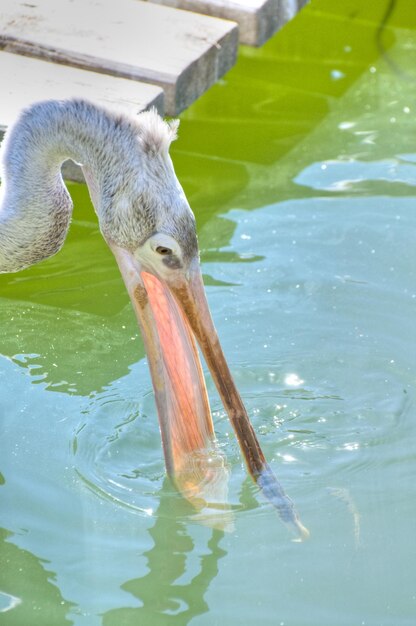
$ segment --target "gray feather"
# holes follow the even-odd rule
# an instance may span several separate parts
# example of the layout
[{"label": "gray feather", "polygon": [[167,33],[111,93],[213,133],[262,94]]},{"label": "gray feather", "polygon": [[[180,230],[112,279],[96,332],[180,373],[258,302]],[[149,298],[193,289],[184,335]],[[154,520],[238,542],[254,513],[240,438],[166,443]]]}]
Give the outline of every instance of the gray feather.
[{"label": "gray feather", "polygon": [[56,253],[63,245],[72,215],[72,202],[61,177],[61,164],[68,158],[80,163],[83,167],[102,233],[107,240],[132,251],[142,244],[153,232],[165,232],[175,237],[181,246],[184,258],[192,258],[197,252],[194,218],[174,172],[168,152],[171,141],[176,137],[178,122],[165,123],[154,110],[132,117],[110,111],[84,100],[38,102],[23,112],[7,133],[1,147],[0,248],[0,272],[14,272],[40,261]]}]

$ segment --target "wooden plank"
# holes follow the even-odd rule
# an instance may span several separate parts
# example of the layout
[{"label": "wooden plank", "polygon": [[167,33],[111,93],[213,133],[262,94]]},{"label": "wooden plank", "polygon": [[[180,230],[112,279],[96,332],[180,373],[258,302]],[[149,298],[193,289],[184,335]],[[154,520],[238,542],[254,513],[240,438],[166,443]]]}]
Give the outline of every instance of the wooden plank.
[{"label": "wooden plank", "polygon": [[[11,124],[20,110],[37,100],[52,99],[64,99],[74,97],[81,97],[133,114],[154,106],[163,114],[163,90],[159,87],[69,67],[4,52],[0,52],[0,83],[2,87],[2,96],[0,100],[0,140],[4,130]],[[79,166],[68,162],[64,171],[65,176],[72,180],[84,181]]]},{"label": "wooden plank", "polygon": [[296,14],[309,0],[147,0],[154,3],[213,16],[238,22],[239,28],[239,39],[240,43],[253,46],[259,46],[265,43],[273,34]]},{"label": "wooden plank", "polygon": [[2,92],[0,102],[0,129],[5,129],[14,119],[18,110],[27,106],[36,100],[55,99],[63,99],[77,97],[89,99],[99,103],[121,109],[133,114],[154,106],[163,115],[163,91],[160,87],[87,71],[0,51],[0,83],[2,87]]},{"label": "wooden plank", "polygon": [[282,23],[280,24],[283,25],[287,22],[294,18],[295,16],[303,7],[310,0],[281,0],[280,11]]},{"label": "wooden plank", "polygon": [[176,114],[188,106],[233,65],[236,58],[238,27],[232,22],[135,0],[118,0],[114,3],[107,0],[34,0],[27,3],[19,3],[14,0],[1,0],[0,19],[0,48],[10,51],[123,77],[159,85],[165,91],[165,109],[168,114]]},{"label": "wooden plank", "polygon": [[282,24],[281,11],[281,0],[148,0],[154,3],[200,13],[237,22],[239,26],[239,39],[240,43],[253,46],[260,46],[275,33]]}]

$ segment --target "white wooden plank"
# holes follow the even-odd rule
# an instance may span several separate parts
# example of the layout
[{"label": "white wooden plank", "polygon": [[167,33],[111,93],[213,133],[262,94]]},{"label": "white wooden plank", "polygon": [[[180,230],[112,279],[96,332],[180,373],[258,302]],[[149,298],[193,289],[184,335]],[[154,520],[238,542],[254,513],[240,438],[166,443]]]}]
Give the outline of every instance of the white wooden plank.
[{"label": "white wooden plank", "polygon": [[240,43],[253,46],[259,46],[266,42],[273,34],[289,20],[306,4],[309,0],[147,0],[154,3],[213,16],[238,22],[239,28],[239,39]]},{"label": "white wooden plank", "polygon": [[307,0],[280,0],[281,4],[280,5],[280,11],[282,23],[280,24],[282,25],[294,18],[298,11],[300,10]]},{"label": "white wooden plank", "polygon": [[[75,97],[86,98],[107,106],[133,114],[154,106],[163,114],[163,90],[159,87],[115,77],[91,72],[5,52],[0,52],[0,83],[2,87],[2,96],[0,100],[0,131],[4,131],[13,121],[20,110],[35,101],[47,99],[63,99]],[[66,178],[82,181],[83,177],[80,168],[74,164],[67,164],[64,171]]]},{"label": "white wooden plank", "polygon": [[0,104],[0,129],[6,128],[14,119],[17,111],[35,101],[47,99],[65,99],[75,97],[85,98],[106,105],[121,109],[133,114],[154,106],[163,115],[163,90],[159,87],[138,82],[59,65],[45,61],[0,51],[0,82],[2,89]]},{"label": "white wooden plank", "polygon": [[26,3],[13,0],[1,0],[0,17],[0,45],[3,49],[29,55],[47,58],[58,62],[159,85],[165,90],[165,109],[170,114],[175,114],[189,105],[234,64],[236,56],[238,29],[235,23],[136,0],[119,0],[112,2],[105,0],[32,0]]},{"label": "white wooden plank", "polygon": [[239,26],[239,37],[240,43],[253,46],[259,46],[272,36],[283,23],[281,13],[281,0],[148,0],[155,3],[204,14],[237,22]]}]

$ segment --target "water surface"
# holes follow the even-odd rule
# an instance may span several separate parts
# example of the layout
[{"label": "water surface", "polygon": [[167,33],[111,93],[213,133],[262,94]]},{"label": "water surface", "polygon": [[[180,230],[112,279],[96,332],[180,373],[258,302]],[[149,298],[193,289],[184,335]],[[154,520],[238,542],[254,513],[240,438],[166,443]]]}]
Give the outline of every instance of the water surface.
[{"label": "water surface", "polygon": [[317,0],[261,50],[243,49],[235,70],[183,115],[179,140],[172,150],[175,166],[197,216],[203,268],[210,304],[229,362],[266,455],[311,532],[310,541],[297,544],[247,477],[239,450],[211,380],[207,379],[219,443],[231,465],[230,500],[234,513],[233,528],[227,534],[204,525],[166,480],[150,380],[142,344],[117,267],[102,241],[85,187],[70,185],[76,206],[69,239],[60,255],[20,274],[0,277],[0,409],[1,429],[0,484],[0,621],[8,626],[217,625],[324,626],[412,626],[416,612],[415,499],[416,245],[415,187],[416,183],[416,34],[411,1],[360,4],[351,0],[337,10],[330,1]]}]

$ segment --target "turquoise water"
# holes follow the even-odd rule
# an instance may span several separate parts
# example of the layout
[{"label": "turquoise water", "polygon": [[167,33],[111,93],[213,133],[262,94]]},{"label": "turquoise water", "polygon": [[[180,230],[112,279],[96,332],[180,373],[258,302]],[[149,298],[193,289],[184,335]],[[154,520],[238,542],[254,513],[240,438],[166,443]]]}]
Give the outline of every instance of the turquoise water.
[{"label": "turquoise water", "polygon": [[219,443],[231,464],[230,497],[234,515],[228,533],[209,528],[176,493],[166,478],[145,352],[117,269],[101,238],[84,186],[70,185],[77,206],[69,239],[60,255],[21,274],[0,277],[0,408],[1,430],[0,483],[0,623],[10,626],[212,625],[329,626],[412,626],[416,616],[415,501],[416,245],[415,187],[416,183],[416,34],[411,2],[383,3],[343,3],[342,11],[317,0],[261,50],[242,49],[236,69],[182,116],[180,137],[171,154],[197,217],[203,269],[211,309],[232,370],[265,453],[312,534],[308,542],[296,543],[248,478],[230,426],[209,377],[208,385]]}]

